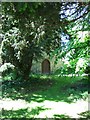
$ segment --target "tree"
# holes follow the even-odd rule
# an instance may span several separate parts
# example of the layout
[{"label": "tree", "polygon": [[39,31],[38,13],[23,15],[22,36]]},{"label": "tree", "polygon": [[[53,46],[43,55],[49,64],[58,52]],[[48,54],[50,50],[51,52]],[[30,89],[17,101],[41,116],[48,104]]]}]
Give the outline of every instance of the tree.
[{"label": "tree", "polygon": [[90,59],[89,60],[90,53],[89,48],[90,50],[90,40],[89,31],[80,31],[78,32],[74,35],[73,35],[72,39],[73,37],[72,41],[70,40],[69,40],[66,48],[63,49],[65,50],[61,52],[57,57],[57,59],[63,58],[64,57],[69,63],[70,64],[69,67],[73,69],[71,70],[74,70],[74,73],[78,73],[81,74],[85,72],[86,70],[87,72],[85,73],[89,74],[90,73],[89,69]]},{"label": "tree", "polygon": [[[44,51],[48,54],[52,51],[61,46],[61,40],[60,42],[62,32],[67,33],[66,29],[67,30],[66,26],[72,23],[81,18],[83,18],[83,16],[87,15],[89,7],[89,3],[82,4],[80,3],[17,3],[11,2],[9,3],[3,3],[2,6],[2,14],[3,12],[2,18],[2,22],[3,22],[2,26],[3,34],[5,34],[4,37],[2,44],[2,59],[7,62],[11,62],[15,66],[18,71],[18,74],[22,75],[24,79],[28,79],[32,64],[32,60],[36,60],[42,56]],[[67,15],[64,14],[66,10],[71,10],[69,9],[73,9],[74,13],[72,11],[70,15],[71,15],[73,19],[66,19]],[[79,11],[83,13],[79,16],[77,15]],[[85,12],[84,9],[84,8],[86,8]],[[79,9],[80,7],[80,11]]]},{"label": "tree", "polygon": [[[61,48],[63,49],[58,49],[54,51],[53,55],[56,54],[57,61],[59,59],[68,59],[68,61],[70,65],[70,69],[74,70],[74,74],[77,68],[77,64],[80,58],[85,59],[88,63],[89,56],[90,42],[90,38],[88,34],[83,40],[85,41],[81,42],[80,42],[82,38],[80,38],[81,34],[83,36],[85,31],[87,31],[89,35],[90,27],[89,23],[90,17],[90,10],[89,5],[90,3],[89,2],[87,3],[77,3],[81,5],[77,6],[79,5],[76,5],[77,11],[73,10],[76,8],[71,6],[69,6],[71,4],[68,3],[68,6],[64,7],[62,8],[66,10],[67,7],[67,11],[63,11],[63,17],[62,15],[64,22],[62,23],[66,24],[65,28],[62,32],[65,40],[69,41],[66,44],[63,40],[64,44],[65,45]],[[84,72],[86,65],[81,68],[78,69]],[[73,6],[75,4],[74,2]],[[72,12],[69,11],[71,10]],[[84,12],[85,9],[85,14]],[[71,16],[69,15],[72,14]],[[65,4],[64,2],[63,4]],[[66,35],[66,39],[65,37]],[[69,7],[69,10],[68,8]],[[79,33],[80,32],[82,33]]]}]

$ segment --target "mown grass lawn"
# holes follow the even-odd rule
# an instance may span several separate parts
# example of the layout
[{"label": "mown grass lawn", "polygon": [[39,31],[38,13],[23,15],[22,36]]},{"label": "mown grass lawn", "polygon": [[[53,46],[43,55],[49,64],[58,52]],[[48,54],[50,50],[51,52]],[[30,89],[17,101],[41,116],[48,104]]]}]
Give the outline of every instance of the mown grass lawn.
[{"label": "mown grass lawn", "polygon": [[63,119],[68,118],[66,119],[77,118],[81,118],[83,117],[90,118],[90,113],[88,110],[88,84],[87,79],[85,79],[81,77],[65,77],[61,77],[53,75],[48,76],[42,75],[32,75],[29,81],[16,80],[12,81],[7,81],[7,80],[1,84],[2,89],[2,99],[0,100],[1,110],[2,111],[1,118],[44,118],[59,118]]}]

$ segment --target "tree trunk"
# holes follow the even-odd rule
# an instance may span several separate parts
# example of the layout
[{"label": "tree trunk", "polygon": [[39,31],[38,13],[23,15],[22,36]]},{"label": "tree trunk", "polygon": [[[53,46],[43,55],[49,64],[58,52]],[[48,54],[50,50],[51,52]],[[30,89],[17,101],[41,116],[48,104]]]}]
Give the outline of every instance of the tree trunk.
[{"label": "tree trunk", "polygon": [[20,76],[23,80],[29,80],[29,73],[30,75],[32,64],[33,58],[32,56],[29,60],[27,59],[26,61],[22,62],[18,65],[18,70],[17,68],[18,74],[17,78],[18,77]]},{"label": "tree trunk", "polygon": [[31,71],[32,64],[33,58],[31,58],[28,65],[26,65],[28,66],[24,68],[23,73],[23,79],[25,80],[29,80],[29,75]]}]

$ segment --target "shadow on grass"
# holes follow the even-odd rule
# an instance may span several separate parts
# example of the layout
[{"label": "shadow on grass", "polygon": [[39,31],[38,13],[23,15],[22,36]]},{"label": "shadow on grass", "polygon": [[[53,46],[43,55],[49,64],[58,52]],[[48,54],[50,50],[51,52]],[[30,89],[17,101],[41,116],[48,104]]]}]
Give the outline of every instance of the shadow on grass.
[{"label": "shadow on grass", "polygon": [[38,102],[42,102],[46,100],[57,101],[55,102],[61,101],[71,103],[78,100],[79,99],[86,99],[87,97],[88,87],[88,83],[84,80],[76,80],[81,78],[73,77],[75,78],[66,77],[60,77],[56,78],[50,77],[52,78],[43,76],[41,77],[30,77],[30,81],[21,81],[23,80],[9,81],[3,82],[2,87],[2,97],[5,98],[10,98],[14,100],[15,99],[23,99],[27,101],[28,102],[34,101]]},{"label": "shadow on grass", "polygon": [[1,118],[3,119],[7,118],[6,119],[10,118],[8,119],[12,118],[16,118],[18,119],[21,118],[25,118],[23,119],[28,118],[35,118],[35,115],[39,115],[39,113],[43,111],[48,109],[49,108],[37,107],[36,108],[29,110],[28,108],[16,110],[2,110],[2,114]]},{"label": "shadow on grass", "polygon": [[60,115],[56,114],[55,113],[54,118],[56,118],[64,120],[71,120],[70,116],[62,114]]},{"label": "shadow on grass", "polygon": [[[30,81],[24,81],[20,80],[12,81],[7,81],[3,82],[1,88],[2,86],[2,97],[5,98],[10,98],[14,100],[22,99],[31,104],[30,102],[39,102],[37,103],[43,102],[46,100],[58,102],[62,101],[63,102],[71,103],[80,99],[86,99],[88,94],[88,81],[87,83],[86,79],[82,79],[77,77],[53,77],[47,76],[49,77],[43,76],[39,77],[35,76],[36,77],[30,77]],[[35,107],[37,108],[30,109],[30,108],[16,110],[12,110],[6,111],[8,110],[2,110],[2,118],[7,118],[11,119],[16,118],[17,120],[20,118],[24,119],[27,118],[29,119],[30,118],[34,119],[35,117],[35,115],[39,115],[42,112],[50,108],[39,107]],[[70,120],[71,118],[67,115],[60,114],[62,115],[55,114],[54,117],[56,119]],[[90,118],[90,113],[83,113],[79,116],[84,116],[88,118]],[[40,118],[38,119],[40,120]]]},{"label": "shadow on grass", "polygon": [[84,112],[83,112],[79,114],[81,119],[83,118],[87,118],[89,120],[90,118],[90,111],[86,111]]},{"label": "shadow on grass", "polygon": [[[81,113],[77,115],[81,116],[77,119],[79,120],[89,120],[90,118],[90,111],[86,111]],[[54,118],[57,118],[61,120],[71,120],[70,116],[64,114],[58,115],[60,114],[56,114],[55,113]],[[74,118],[72,118],[72,120],[77,120]]]}]

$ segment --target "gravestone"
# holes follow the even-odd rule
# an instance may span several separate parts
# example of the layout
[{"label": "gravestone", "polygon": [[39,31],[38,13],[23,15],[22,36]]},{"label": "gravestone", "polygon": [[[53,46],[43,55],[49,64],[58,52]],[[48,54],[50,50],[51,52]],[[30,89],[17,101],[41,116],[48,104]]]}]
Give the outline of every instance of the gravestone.
[{"label": "gravestone", "polygon": [[45,59],[42,63],[42,73],[45,74],[50,74],[50,63],[48,59]]}]

